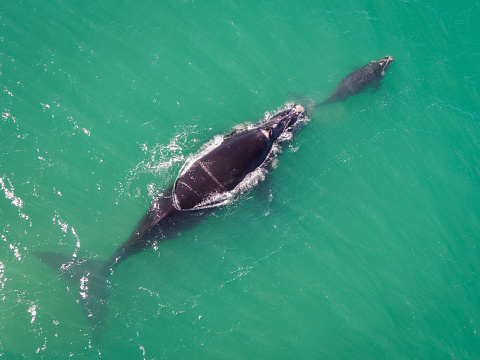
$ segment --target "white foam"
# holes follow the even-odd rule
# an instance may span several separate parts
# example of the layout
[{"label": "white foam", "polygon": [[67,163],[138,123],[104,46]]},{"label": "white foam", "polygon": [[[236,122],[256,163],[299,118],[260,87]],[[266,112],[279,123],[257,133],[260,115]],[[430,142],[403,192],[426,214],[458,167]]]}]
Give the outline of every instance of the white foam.
[{"label": "white foam", "polygon": [[[136,197],[141,196],[145,182],[142,178],[146,174],[159,175],[167,171],[176,164],[185,161],[184,148],[190,136],[195,133],[196,125],[183,130],[175,135],[168,144],[157,144],[153,146],[147,146],[147,144],[140,144],[141,149],[146,153],[146,158],[129,170],[125,183],[120,184],[119,194],[126,193],[132,197]],[[149,197],[155,197],[160,191],[165,184],[159,183],[156,179],[153,182],[149,182],[146,189]]]},{"label": "white foam", "polygon": [[[28,216],[21,212],[21,210],[24,204],[23,200],[19,197],[14,195],[14,189],[13,185],[9,179],[4,177],[0,177],[0,190],[4,190],[5,198],[11,200],[11,204],[15,206],[19,209],[19,213],[21,217],[28,220]],[[5,183],[7,182],[8,184]]]},{"label": "white foam", "polygon": [[[5,281],[7,280],[4,276],[5,267],[1,261],[0,264],[0,290],[3,290],[5,285]],[[5,296],[3,296],[0,300],[4,300],[5,298]]]},{"label": "white foam", "polygon": [[37,313],[37,306],[33,303],[32,303],[28,310],[28,311],[31,315],[31,322],[32,324],[35,320]]}]

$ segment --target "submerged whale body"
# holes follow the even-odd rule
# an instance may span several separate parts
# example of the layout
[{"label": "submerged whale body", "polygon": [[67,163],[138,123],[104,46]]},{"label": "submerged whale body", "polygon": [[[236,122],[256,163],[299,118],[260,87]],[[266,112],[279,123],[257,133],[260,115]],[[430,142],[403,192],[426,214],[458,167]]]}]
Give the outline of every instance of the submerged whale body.
[{"label": "submerged whale body", "polygon": [[316,104],[315,108],[328,104],[331,104],[336,102],[345,100],[349,97],[358,94],[368,88],[373,86],[376,87],[380,86],[380,81],[384,76],[386,71],[394,60],[393,56],[386,56],[378,60],[369,62],[361,68],[354,71],[349,74],[342,80],[329,97],[320,103]]},{"label": "submerged whale body", "polygon": [[262,167],[267,163],[273,146],[278,142],[281,135],[290,130],[297,121],[305,116],[305,109],[300,105],[296,105],[279,112],[265,121],[261,121],[250,129],[234,132],[226,136],[218,146],[204,154],[183,170],[175,181],[169,185],[165,192],[156,198],[127,241],[115,251],[108,261],[101,262],[69,256],[52,252],[33,252],[36,256],[53,268],[62,276],[79,286],[79,300],[87,316],[88,321],[94,332],[101,333],[105,314],[108,279],[115,266],[130,256],[149,247],[155,242],[175,237],[178,233],[178,227],[185,224],[194,225],[206,214],[208,209],[222,205],[249,174]]}]

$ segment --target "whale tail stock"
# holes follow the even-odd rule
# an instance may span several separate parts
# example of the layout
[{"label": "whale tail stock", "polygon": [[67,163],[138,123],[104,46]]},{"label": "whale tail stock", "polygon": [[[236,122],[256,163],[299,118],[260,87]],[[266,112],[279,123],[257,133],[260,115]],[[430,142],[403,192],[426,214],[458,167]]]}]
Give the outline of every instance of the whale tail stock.
[{"label": "whale tail stock", "polygon": [[[110,275],[118,264],[130,256],[151,246],[154,240],[159,241],[174,237],[179,235],[171,232],[172,228],[177,228],[182,219],[182,214],[174,209],[171,200],[171,190],[174,185],[170,184],[165,193],[166,195],[155,199],[146,214],[140,221],[130,236],[107,261],[99,261],[55,252],[34,251],[33,254],[42,262],[48,265],[70,284],[69,288],[78,293],[77,302],[81,304],[92,332],[93,339],[99,340],[105,328],[105,319]],[[161,236],[153,236],[158,232]]]},{"label": "whale tail stock", "polygon": [[98,261],[69,255],[65,255],[57,252],[46,252],[36,251],[32,253],[43,262],[53,269],[57,271],[59,275],[72,285],[73,290],[78,292],[78,297],[77,302],[81,304],[92,332],[93,338],[99,338],[105,327],[104,322],[107,305],[108,285],[108,279],[111,273],[111,263],[107,261]]}]

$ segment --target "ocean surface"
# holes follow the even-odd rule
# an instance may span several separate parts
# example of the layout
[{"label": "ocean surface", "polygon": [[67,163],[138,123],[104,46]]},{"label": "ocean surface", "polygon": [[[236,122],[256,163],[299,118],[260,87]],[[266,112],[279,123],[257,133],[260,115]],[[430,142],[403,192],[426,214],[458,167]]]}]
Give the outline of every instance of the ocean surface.
[{"label": "ocean surface", "polygon": [[[480,6],[477,0],[213,1],[78,1],[3,0],[0,11],[0,359],[480,359]],[[255,187],[230,204],[217,210],[194,228],[181,231],[175,240],[162,242],[122,262],[110,277],[103,337],[94,337],[78,300],[79,290],[32,254],[36,251],[48,251],[105,261],[125,241],[154,198],[174,179],[187,159],[217,134],[226,134],[237,125],[253,123],[293,102],[291,91],[317,102],[325,98],[348,72],[387,55],[396,58],[379,87],[317,110],[282,150],[275,168]]]}]

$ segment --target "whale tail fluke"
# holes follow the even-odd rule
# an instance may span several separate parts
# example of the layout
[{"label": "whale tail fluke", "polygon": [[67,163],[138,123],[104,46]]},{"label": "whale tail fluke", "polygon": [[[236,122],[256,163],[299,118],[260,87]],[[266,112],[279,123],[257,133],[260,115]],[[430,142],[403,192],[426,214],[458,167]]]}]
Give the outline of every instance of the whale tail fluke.
[{"label": "whale tail fluke", "polygon": [[50,267],[58,272],[58,274],[73,286],[73,290],[78,292],[78,298],[77,302],[81,304],[92,332],[93,338],[99,338],[102,334],[105,327],[104,323],[107,305],[108,285],[108,279],[111,273],[111,264],[106,261],[98,261],[89,259],[66,255],[56,252],[46,252],[36,251],[32,253]]}]

